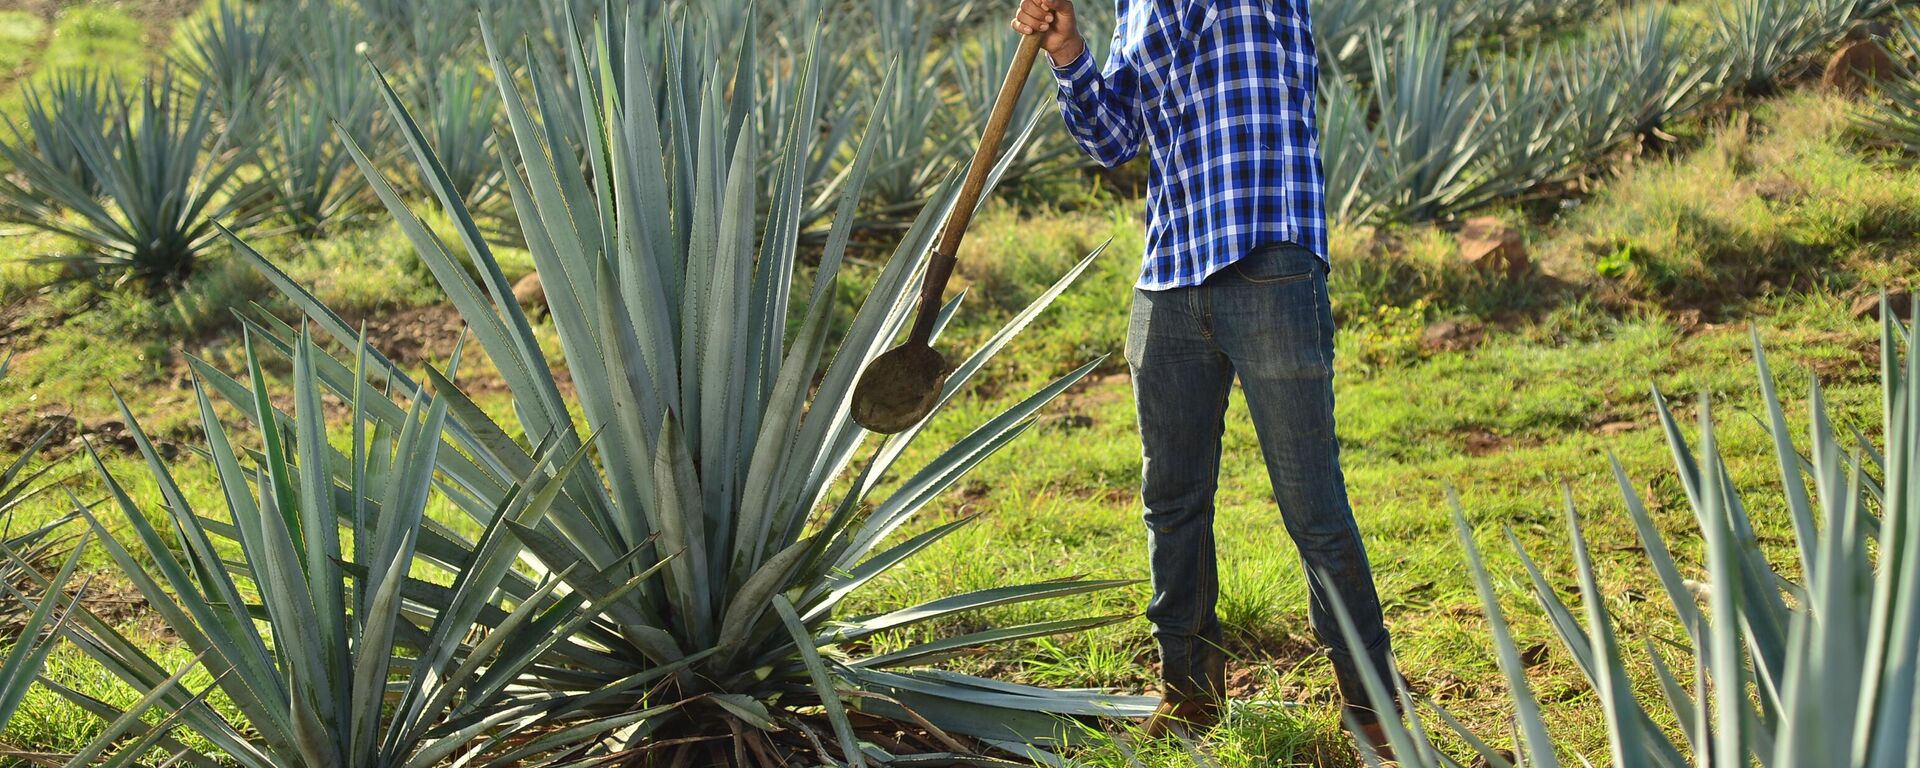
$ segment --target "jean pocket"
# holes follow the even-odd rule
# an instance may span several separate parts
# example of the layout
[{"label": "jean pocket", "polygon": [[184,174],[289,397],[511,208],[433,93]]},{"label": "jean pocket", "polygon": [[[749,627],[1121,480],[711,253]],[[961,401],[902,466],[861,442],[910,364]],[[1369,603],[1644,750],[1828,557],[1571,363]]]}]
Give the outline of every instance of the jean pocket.
[{"label": "jean pocket", "polygon": [[1264,248],[1233,264],[1231,268],[1235,275],[1246,282],[1258,285],[1281,285],[1310,280],[1324,268],[1319,258],[1303,248],[1289,246],[1277,248]]}]

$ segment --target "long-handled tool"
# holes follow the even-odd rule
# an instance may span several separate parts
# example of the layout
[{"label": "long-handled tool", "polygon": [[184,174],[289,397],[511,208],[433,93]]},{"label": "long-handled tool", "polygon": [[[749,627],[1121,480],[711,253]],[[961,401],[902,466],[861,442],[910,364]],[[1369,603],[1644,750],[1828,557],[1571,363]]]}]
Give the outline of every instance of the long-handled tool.
[{"label": "long-handled tool", "polygon": [[1004,82],[961,191],[925,273],[917,318],[905,343],[872,360],[856,387],[851,411],[855,421],[870,430],[885,434],[901,433],[922,421],[933,409],[950,370],[944,357],[930,346],[931,336],[943,304],[944,291],[955,267],[958,254],[1014,114],[1017,103],[1040,52],[1040,37],[1025,36]]}]

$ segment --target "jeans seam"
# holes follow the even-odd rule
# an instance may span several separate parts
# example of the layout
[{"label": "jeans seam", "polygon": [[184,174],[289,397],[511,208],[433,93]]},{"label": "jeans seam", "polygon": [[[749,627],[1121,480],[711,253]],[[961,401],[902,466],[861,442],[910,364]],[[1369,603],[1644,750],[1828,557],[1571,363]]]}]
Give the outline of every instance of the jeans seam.
[{"label": "jeans seam", "polygon": [[[1217,547],[1213,533],[1218,508],[1210,504],[1208,513],[1204,522],[1209,535],[1201,537],[1195,556],[1195,564],[1213,564],[1212,568],[1201,566],[1205,577],[1195,580],[1194,611],[1191,621],[1191,631],[1187,638],[1187,674],[1200,676],[1204,685],[1211,687],[1216,681],[1205,679],[1210,667],[1200,656],[1199,647],[1209,641],[1202,636],[1209,622],[1206,615],[1216,611],[1218,598]],[[1213,417],[1209,424],[1223,422],[1230,400],[1231,384],[1216,404]],[[1216,449],[1211,461],[1210,472],[1216,480],[1213,491],[1217,498],[1218,488],[1217,479],[1221,470],[1224,445]]]}]

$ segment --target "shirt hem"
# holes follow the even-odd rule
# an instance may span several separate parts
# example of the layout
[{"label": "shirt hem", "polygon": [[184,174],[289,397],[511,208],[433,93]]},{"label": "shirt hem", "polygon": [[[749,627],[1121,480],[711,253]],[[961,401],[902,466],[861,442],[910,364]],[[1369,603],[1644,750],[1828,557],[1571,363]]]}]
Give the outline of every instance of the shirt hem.
[{"label": "shirt hem", "polygon": [[[1246,258],[1266,244],[1262,244],[1238,255],[1231,259],[1220,263],[1206,265],[1200,273],[1192,278],[1151,282],[1143,276],[1134,286],[1137,290],[1153,293],[1200,286],[1215,275]],[[1295,245],[1307,250],[1318,258],[1330,268],[1331,264],[1330,256],[1324,247],[1316,247],[1298,243],[1291,240],[1283,240],[1276,243]]]}]

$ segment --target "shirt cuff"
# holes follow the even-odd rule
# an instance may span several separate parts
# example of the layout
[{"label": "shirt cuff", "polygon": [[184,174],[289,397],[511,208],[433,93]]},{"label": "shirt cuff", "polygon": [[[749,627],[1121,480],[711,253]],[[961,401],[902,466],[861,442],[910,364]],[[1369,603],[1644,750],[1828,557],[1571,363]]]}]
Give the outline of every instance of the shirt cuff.
[{"label": "shirt cuff", "polygon": [[1065,65],[1053,67],[1053,73],[1062,92],[1071,95],[1085,93],[1087,86],[1097,78],[1098,72],[1092,62],[1091,49],[1083,47],[1083,51],[1071,62]]}]

